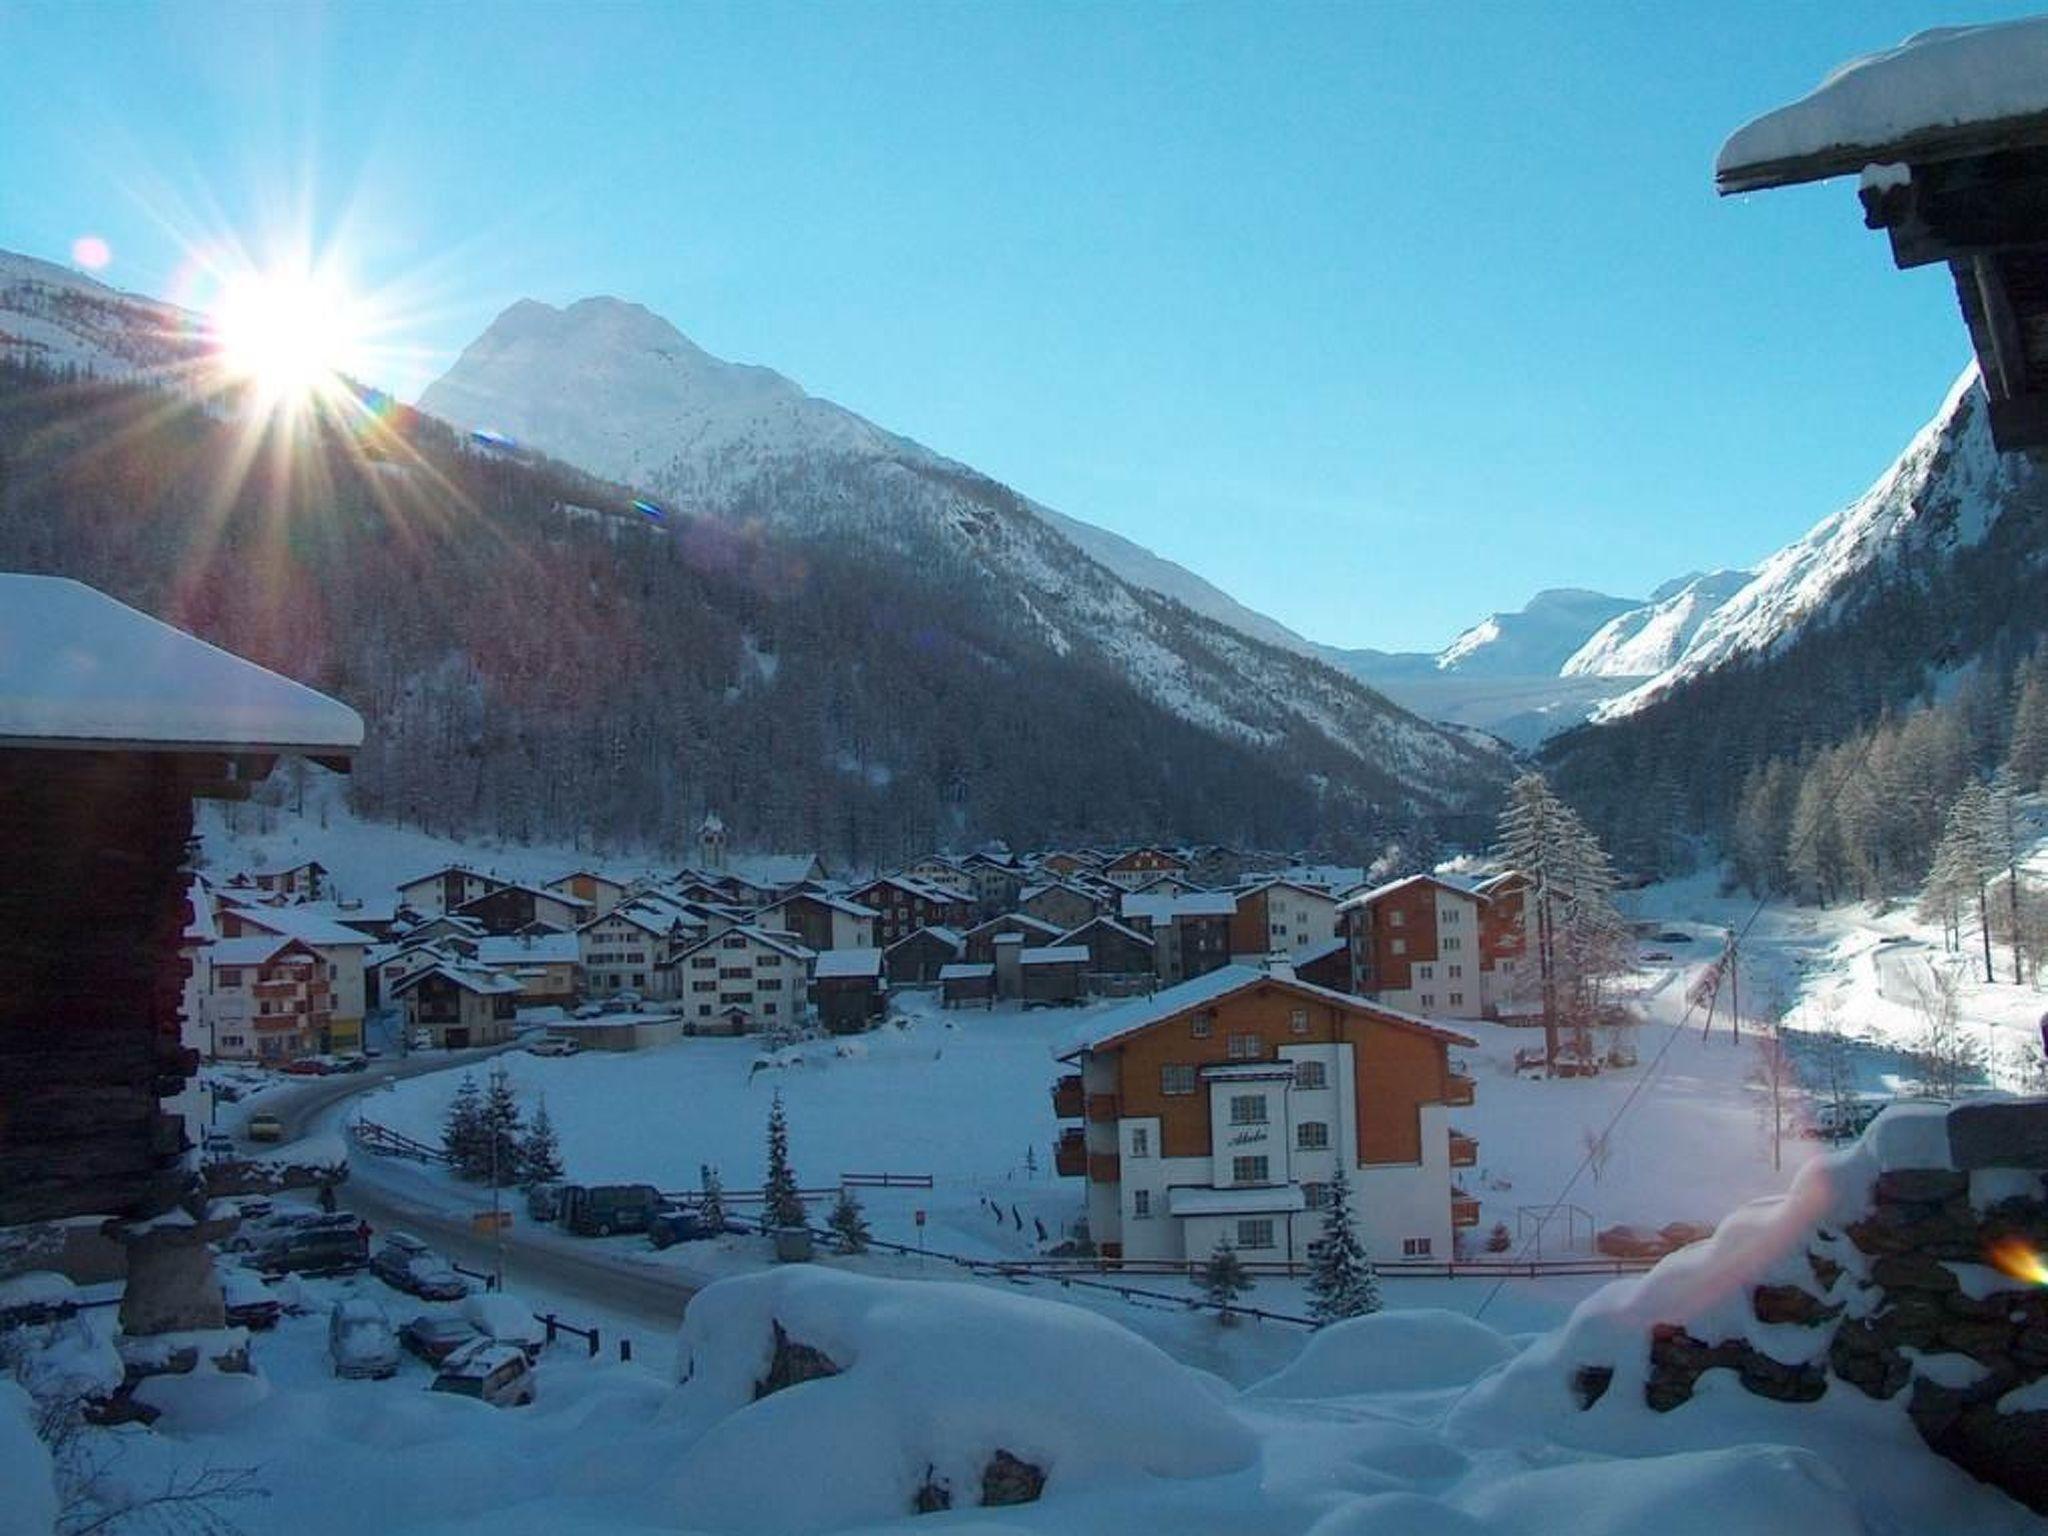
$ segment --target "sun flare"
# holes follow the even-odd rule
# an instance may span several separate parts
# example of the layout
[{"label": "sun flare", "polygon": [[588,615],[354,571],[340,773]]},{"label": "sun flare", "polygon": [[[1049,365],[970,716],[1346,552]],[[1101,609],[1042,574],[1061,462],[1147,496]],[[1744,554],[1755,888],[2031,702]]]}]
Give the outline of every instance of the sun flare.
[{"label": "sun flare", "polygon": [[252,386],[260,400],[272,410],[293,410],[311,402],[351,368],[363,340],[352,296],[339,284],[316,273],[284,268],[245,273],[229,280],[211,314],[212,332],[219,363],[232,380]]}]

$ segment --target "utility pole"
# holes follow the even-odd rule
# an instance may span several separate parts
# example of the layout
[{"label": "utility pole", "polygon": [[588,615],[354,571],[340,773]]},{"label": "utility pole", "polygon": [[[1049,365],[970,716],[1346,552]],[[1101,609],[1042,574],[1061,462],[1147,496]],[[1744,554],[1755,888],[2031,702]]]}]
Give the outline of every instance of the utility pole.
[{"label": "utility pole", "polygon": [[1730,1015],[1735,1045],[1740,1046],[1739,970],[1735,931],[1728,929],[1725,951],[1725,963],[1731,991],[1731,1002]]},{"label": "utility pole", "polygon": [[[494,1249],[494,1267],[493,1290],[502,1295],[504,1288],[504,1214],[502,1210],[499,1171],[499,1148],[501,1140],[501,1128],[494,1123],[490,1128],[491,1150],[492,1225]],[[494,1062],[492,1069],[494,1097],[502,1090],[505,1080],[502,1062]]]}]

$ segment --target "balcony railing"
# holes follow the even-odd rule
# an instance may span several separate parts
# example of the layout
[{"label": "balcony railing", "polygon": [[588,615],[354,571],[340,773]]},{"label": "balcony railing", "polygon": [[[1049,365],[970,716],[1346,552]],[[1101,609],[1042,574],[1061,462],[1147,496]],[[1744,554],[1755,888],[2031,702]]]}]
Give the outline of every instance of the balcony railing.
[{"label": "balcony railing", "polygon": [[1454,1228],[1467,1228],[1476,1226],[1480,1220],[1480,1201],[1463,1190],[1454,1188],[1451,1197],[1451,1219]]},{"label": "balcony railing", "polygon": [[1453,1106],[1470,1106],[1474,1104],[1476,1095],[1476,1086],[1473,1079],[1460,1073],[1452,1072],[1447,1079],[1444,1103]]},{"label": "balcony railing", "polygon": [[1055,1118],[1063,1120],[1079,1119],[1083,1117],[1085,1100],[1081,1077],[1077,1074],[1060,1077],[1051,1089]]},{"label": "balcony railing", "polygon": [[1449,1163],[1455,1167],[1468,1167],[1476,1164],[1478,1152],[1478,1143],[1476,1139],[1453,1128],[1449,1133]]},{"label": "balcony railing", "polygon": [[1054,1161],[1056,1173],[1063,1177],[1079,1177],[1088,1173],[1088,1155],[1083,1131],[1076,1128],[1062,1133],[1055,1144]]},{"label": "balcony railing", "polygon": [[1086,1116],[1089,1121],[1099,1123],[1115,1121],[1119,1114],[1118,1096],[1110,1093],[1087,1094],[1086,1103]]}]

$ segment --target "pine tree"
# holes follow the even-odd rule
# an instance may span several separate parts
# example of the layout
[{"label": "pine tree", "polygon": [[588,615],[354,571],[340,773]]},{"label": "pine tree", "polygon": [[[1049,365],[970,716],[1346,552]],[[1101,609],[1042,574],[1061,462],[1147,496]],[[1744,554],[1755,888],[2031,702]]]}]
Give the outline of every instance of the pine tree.
[{"label": "pine tree", "polygon": [[723,1201],[722,1182],[716,1168],[708,1164],[701,1164],[700,1168],[701,1210],[704,1222],[714,1231],[723,1232],[726,1220],[726,1213]]},{"label": "pine tree", "polygon": [[479,1126],[476,1178],[502,1186],[519,1182],[522,1169],[522,1115],[508,1076],[501,1067],[492,1070],[489,1087],[484,1096]]},{"label": "pine tree", "polygon": [[1514,782],[1498,823],[1497,857],[1529,880],[1537,918],[1537,960],[1542,993],[1546,1059],[1554,1067],[1558,1055],[1560,1023],[1570,1020],[1581,1054],[1590,1054],[1588,1024],[1597,1006],[1600,980],[1622,967],[1626,927],[1611,902],[1616,877],[1603,849],[1576,812],[1556,795],[1540,773],[1528,773]]},{"label": "pine tree", "polygon": [[1358,1236],[1351,1209],[1348,1177],[1341,1160],[1329,1189],[1322,1236],[1312,1247],[1310,1273],[1307,1285],[1311,1317],[1321,1324],[1378,1311],[1382,1304],[1375,1270]]},{"label": "pine tree", "polygon": [[2037,653],[2021,670],[2008,746],[2007,765],[2018,787],[2023,790],[2048,788],[2048,650]]},{"label": "pine tree", "polygon": [[473,1181],[484,1176],[483,1168],[487,1168],[488,1150],[483,1128],[483,1105],[481,1093],[472,1075],[465,1072],[451,1100],[443,1122],[442,1145],[450,1167],[460,1178]]},{"label": "pine tree", "polygon": [[565,1176],[558,1136],[553,1126],[543,1095],[520,1143],[518,1158],[521,1182],[525,1185],[560,1182]]},{"label": "pine tree", "polygon": [[790,1163],[787,1122],[779,1090],[773,1098],[767,1126],[767,1178],[764,1188],[764,1222],[769,1228],[801,1227],[806,1224],[807,1210]]},{"label": "pine tree", "polygon": [[839,1238],[842,1252],[851,1255],[867,1252],[871,1236],[862,1207],[850,1188],[842,1186],[835,1204],[828,1218],[828,1226]]},{"label": "pine tree", "polygon": [[1219,1238],[1216,1246],[1205,1263],[1201,1280],[1202,1290],[1207,1301],[1218,1309],[1219,1321],[1226,1324],[1235,1322],[1231,1309],[1238,1297],[1253,1287],[1253,1280],[1227,1238]]},{"label": "pine tree", "polygon": [[1989,882],[2004,866],[1997,846],[1995,801],[1989,787],[1974,779],[1966,785],[1949,810],[1923,898],[1956,913],[1956,928],[1960,933],[1960,912],[1969,905],[1976,909],[1981,930],[1986,981],[1993,980],[1989,903]]}]

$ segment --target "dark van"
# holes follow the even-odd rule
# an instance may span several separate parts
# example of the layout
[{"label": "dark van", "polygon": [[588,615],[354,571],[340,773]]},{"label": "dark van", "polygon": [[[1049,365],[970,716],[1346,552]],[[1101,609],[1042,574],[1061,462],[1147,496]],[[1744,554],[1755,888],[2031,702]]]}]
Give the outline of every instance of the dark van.
[{"label": "dark van", "polygon": [[561,1192],[561,1222],[571,1233],[581,1236],[608,1236],[618,1233],[647,1232],[660,1205],[660,1195],[653,1186],[645,1184],[593,1186],[567,1185]]}]

